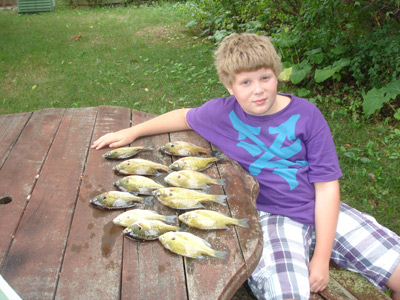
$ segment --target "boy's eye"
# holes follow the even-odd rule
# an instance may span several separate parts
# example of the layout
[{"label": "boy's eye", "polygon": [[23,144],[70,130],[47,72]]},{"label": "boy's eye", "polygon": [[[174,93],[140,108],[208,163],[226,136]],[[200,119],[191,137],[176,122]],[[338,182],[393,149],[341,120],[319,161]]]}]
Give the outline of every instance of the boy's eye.
[{"label": "boy's eye", "polygon": [[248,80],[244,81],[243,80],[242,85],[247,85],[251,82]]}]

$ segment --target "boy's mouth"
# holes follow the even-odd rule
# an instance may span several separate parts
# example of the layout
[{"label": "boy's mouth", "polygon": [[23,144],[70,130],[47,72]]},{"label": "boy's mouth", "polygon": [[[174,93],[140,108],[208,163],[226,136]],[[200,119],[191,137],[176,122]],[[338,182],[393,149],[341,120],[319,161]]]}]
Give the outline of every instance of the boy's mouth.
[{"label": "boy's mouth", "polygon": [[261,105],[265,103],[266,101],[265,97],[264,99],[261,99],[253,101],[253,103],[257,105]]}]

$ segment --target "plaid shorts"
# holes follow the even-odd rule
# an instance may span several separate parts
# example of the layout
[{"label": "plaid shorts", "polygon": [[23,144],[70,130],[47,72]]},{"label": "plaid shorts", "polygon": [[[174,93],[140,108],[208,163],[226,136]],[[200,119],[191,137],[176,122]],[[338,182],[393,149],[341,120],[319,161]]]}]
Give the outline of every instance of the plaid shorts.
[{"label": "plaid shorts", "polygon": [[[261,259],[258,265],[248,281],[250,287],[257,299],[309,299],[310,295],[308,266],[310,254],[315,245],[315,234],[314,227],[302,224],[283,216],[270,214],[262,211],[258,211],[263,232],[263,251]],[[384,285],[400,262],[400,237],[388,229],[378,224],[374,218],[369,215],[360,212],[341,202],[337,231],[333,247],[331,258],[338,265],[349,270],[359,273],[380,289],[385,290]]]}]

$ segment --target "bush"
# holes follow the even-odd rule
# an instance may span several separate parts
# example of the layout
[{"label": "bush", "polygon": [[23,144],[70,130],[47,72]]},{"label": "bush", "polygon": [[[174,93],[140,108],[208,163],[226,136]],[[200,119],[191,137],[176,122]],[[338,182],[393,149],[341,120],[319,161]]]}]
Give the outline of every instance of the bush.
[{"label": "bush", "polygon": [[[337,96],[337,90],[345,90],[346,94],[338,95],[343,98],[358,98],[374,89],[384,88],[389,84],[396,84],[400,71],[400,0],[365,1],[313,0],[301,1],[297,0],[285,1],[257,0],[243,1],[226,0],[222,1],[206,0],[196,0],[196,4],[199,9],[193,24],[200,24],[204,35],[218,43],[224,37],[232,32],[253,32],[264,33],[271,36],[281,56],[285,67],[289,68],[288,78],[295,88],[322,92],[327,95],[333,93]],[[366,105],[362,105],[362,101],[352,101],[358,103],[358,107],[352,107],[351,111],[364,108],[364,113],[369,116],[384,105],[369,105],[368,101],[378,102],[371,96],[362,98]],[[391,114],[397,118],[400,114],[398,106],[399,92],[384,100],[392,107]],[[350,87],[357,91],[352,96]]]}]

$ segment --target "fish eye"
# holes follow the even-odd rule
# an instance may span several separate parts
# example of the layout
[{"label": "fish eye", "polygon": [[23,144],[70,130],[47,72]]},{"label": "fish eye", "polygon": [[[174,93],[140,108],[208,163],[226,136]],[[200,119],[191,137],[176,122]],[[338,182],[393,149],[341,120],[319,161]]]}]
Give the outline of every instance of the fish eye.
[{"label": "fish eye", "polygon": [[140,226],[138,226],[138,230],[142,230],[142,227]]},{"label": "fish eye", "polygon": [[181,175],[178,175],[177,178],[181,178]]},{"label": "fish eye", "polygon": [[171,143],[171,147],[174,147],[176,145],[172,144]]},{"label": "fish eye", "polygon": [[171,240],[175,240],[175,236],[174,238],[173,236]]},{"label": "fish eye", "polygon": [[103,196],[103,199],[107,199],[107,196]]}]

